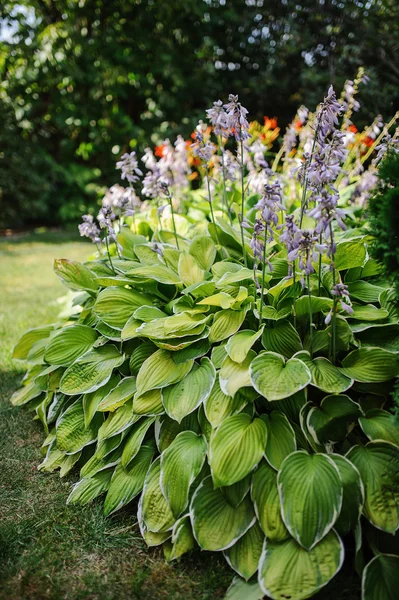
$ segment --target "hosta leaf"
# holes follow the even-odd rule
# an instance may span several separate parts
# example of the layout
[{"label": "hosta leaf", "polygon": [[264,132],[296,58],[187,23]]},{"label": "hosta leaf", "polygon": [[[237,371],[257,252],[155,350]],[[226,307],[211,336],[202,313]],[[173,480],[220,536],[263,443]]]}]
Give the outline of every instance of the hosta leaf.
[{"label": "hosta leaf", "polygon": [[223,362],[219,374],[219,379],[220,387],[224,394],[233,397],[240,388],[251,386],[251,380],[249,374],[249,368],[252,361],[255,358],[256,354],[253,350],[250,350],[247,356],[242,363],[234,362],[228,355]]},{"label": "hosta leaf", "polygon": [[246,414],[239,414],[227,418],[212,435],[209,450],[209,462],[215,487],[228,486],[242,479],[253,470],[262,457],[266,444],[267,429],[263,421],[257,418],[252,421],[251,417]]},{"label": "hosta leaf", "polygon": [[399,556],[388,554],[379,554],[372,559],[367,565],[363,572],[362,583],[362,600],[396,600],[399,586]]},{"label": "hosta leaf", "polygon": [[260,557],[262,552],[263,544],[265,537],[259,525],[255,523],[234,545],[224,552],[225,557],[230,566],[242,577],[247,581],[256,573]]},{"label": "hosta leaf", "polygon": [[353,304],[352,308],[354,312],[350,314],[350,319],[370,322],[371,321],[376,321],[385,319],[389,316],[389,312],[384,308],[378,308],[372,304],[366,305],[361,305]]},{"label": "hosta leaf", "polygon": [[116,449],[105,457],[100,460],[95,453],[82,467],[80,471],[80,476],[86,479],[92,477],[97,473],[104,470],[109,468],[114,467],[120,462],[120,449],[117,447]]},{"label": "hosta leaf", "polygon": [[74,325],[62,329],[53,337],[47,346],[44,357],[45,361],[50,364],[55,365],[69,366],[79,357],[91,349],[98,336],[95,330],[90,327],[82,325]]},{"label": "hosta leaf", "polygon": [[399,352],[399,326],[393,324],[385,327],[375,328],[365,330],[356,334],[356,338],[361,341],[361,346],[368,347],[377,347],[394,352]]},{"label": "hosta leaf", "polygon": [[204,404],[205,414],[208,420],[214,428],[218,427],[227,417],[239,412],[243,409],[247,402],[244,398],[237,394],[233,397],[225,395],[220,388],[219,375],[217,375],[213,388],[210,395]]},{"label": "hosta leaf", "polygon": [[384,440],[390,442],[399,446],[399,426],[394,415],[384,410],[376,409],[372,409],[367,412],[366,415],[359,418],[359,423],[364,433],[371,440]]},{"label": "hosta leaf", "polygon": [[[204,338],[208,338],[209,334],[210,328],[204,325],[200,325],[199,327],[191,331],[192,335],[164,340],[153,339],[154,343],[158,348],[168,350],[174,353],[178,352],[190,347],[190,346]],[[187,361],[179,360],[175,360],[175,356],[171,356],[176,364],[180,364]],[[188,360],[193,357],[190,354],[187,359]],[[209,349],[209,341],[207,345]],[[192,354],[195,355],[196,351]]]},{"label": "hosta leaf", "polygon": [[94,273],[82,264],[78,262],[65,259],[56,259],[54,262],[54,270],[56,274],[67,287],[72,290],[84,290],[91,294],[94,294],[98,288]]},{"label": "hosta leaf", "polygon": [[140,502],[139,511],[139,520],[142,519],[147,529],[155,533],[167,531],[171,529],[175,521],[175,519],[167,501],[162,492],[160,484],[160,475],[161,471],[160,460],[159,456],[152,464],[147,474]]},{"label": "hosta leaf", "polygon": [[338,394],[347,390],[353,385],[353,379],[345,375],[327,359],[322,357],[312,359],[308,351],[301,351],[294,356],[303,361],[308,368],[312,376],[311,385],[312,385],[325,392]]},{"label": "hosta leaf", "polygon": [[195,433],[201,433],[201,430],[196,413],[192,413],[184,418],[180,424],[166,415],[164,415],[157,420],[155,424],[155,437],[159,451],[162,452],[169,446],[180,432],[185,431],[192,431]]},{"label": "hosta leaf", "polygon": [[190,487],[194,480],[199,475],[205,460],[207,446],[203,438],[190,431],[180,432],[167,449],[161,454],[161,472],[160,483],[163,494],[167,500],[174,516],[177,518],[187,506],[188,502]]},{"label": "hosta leaf", "polygon": [[17,359],[23,360],[27,359],[29,353],[33,345],[39,340],[48,339],[51,333],[54,329],[54,325],[50,325],[42,327],[34,328],[27,331],[23,334],[14,348],[12,358]]},{"label": "hosta leaf", "polygon": [[265,319],[275,321],[279,321],[288,317],[291,313],[291,303],[289,302],[278,309],[273,306],[267,305],[263,307],[262,316]]},{"label": "hosta leaf", "polygon": [[216,371],[211,361],[207,358],[203,358],[199,366],[196,362],[190,372],[185,376],[183,380],[171,386],[162,389],[162,395],[163,404],[168,415],[179,422],[186,416],[192,412],[203,402],[208,398],[215,382],[216,375]]},{"label": "hosta leaf", "polygon": [[134,318],[145,322],[149,322],[155,319],[164,318],[168,315],[158,308],[153,306],[149,306],[143,305],[138,308],[133,314]]},{"label": "hosta leaf", "polygon": [[176,364],[181,364],[190,360],[194,360],[198,358],[203,357],[208,352],[210,348],[210,344],[208,339],[206,339],[209,334],[209,328],[206,327],[203,333],[199,337],[198,341],[190,343],[190,345],[180,350],[173,352],[172,358]]},{"label": "hosta leaf", "polygon": [[267,460],[272,467],[278,471],[283,461],[288,455],[296,450],[296,440],[294,431],[287,418],[283,413],[277,411],[273,411],[268,415],[263,415],[262,419],[265,423],[267,427],[267,439],[266,448],[264,453]]},{"label": "hosta leaf", "polygon": [[343,395],[331,395],[324,397],[319,407],[314,407],[309,410],[306,422],[309,432],[312,436],[316,444],[320,444],[335,443],[341,441],[346,437],[350,430],[351,424],[356,422],[361,413],[359,405],[353,401],[347,396]]},{"label": "hosta leaf", "polygon": [[67,500],[67,504],[78,504],[83,505],[87,504],[103,493],[106,492],[109,487],[114,468],[110,468],[99,472],[89,478],[84,478],[75,484]]},{"label": "hosta leaf", "polygon": [[338,468],[343,485],[343,497],[341,510],[338,518],[336,522],[335,527],[341,535],[346,535],[350,530],[354,530],[359,522],[360,516],[363,508],[364,500],[364,487],[359,472],[355,466],[346,458],[337,454],[329,454],[330,457],[334,462]]},{"label": "hosta leaf", "polygon": [[365,502],[363,512],[364,516],[377,528],[393,534],[399,527],[399,448],[388,442],[382,441],[373,441],[364,446],[355,446],[345,455],[357,468],[360,473],[365,488]]},{"label": "hosta leaf", "polygon": [[109,438],[122,432],[136,422],[141,417],[133,413],[132,399],[113,412],[109,414],[105,421],[98,431],[98,440],[100,441]]},{"label": "hosta leaf", "polygon": [[171,561],[178,558],[195,547],[195,542],[192,530],[190,519],[188,515],[186,515],[177,520],[172,531],[172,537],[171,541],[164,545],[164,553],[167,561]]},{"label": "hosta leaf", "polygon": [[334,258],[335,268],[339,270],[344,270],[356,267],[362,267],[366,261],[367,255],[365,240],[366,241],[364,236],[349,240],[345,240],[337,244],[335,256]]},{"label": "hosta leaf", "polygon": [[65,372],[61,380],[60,387],[60,391],[68,395],[75,395],[92,392],[104,385],[110,379],[113,369],[123,364],[125,357],[112,345],[107,345],[90,351],[77,359]]},{"label": "hosta leaf", "polygon": [[[237,271],[233,273],[229,272],[225,273],[217,282],[217,287],[220,288],[251,279],[253,279],[254,273],[251,269],[246,268],[242,267]],[[265,281],[269,281],[271,277],[267,273],[265,276]]]},{"label": "hosta leaf", "polygon": [[171,269],[164,265],[160,264],[153,264],[149,266],[140,266],[128,271],[127,274],[129,277],[143,279],[151,279],[160,283],[167,285],[177,285],[181,284],[181,278]]},{"label": "hosta leaf", "polygon": [[26,385],[19,389],[14,392],[11,396],[10,401],[13,406],[21,406],[27,403],[33,399],[36,398],[42,394],[42,390],[36,386],[34,380]]},{"label": "hosta leaf", "polygon": [[141,395],[150,390],[158,388],[162,388],[180,381],[189,373],[195,361],[191,360],[178,365],[173,361],[171,353],[164,350],[160,349],[145,360],[140,369],[138,374],[136,383],[137,387],[137,395]]},{"label": "hosta leaf", "polygon": [[132,375],[137,376],[138,373],[143,362],[156,351],[156,346],[151,342],[144,342],[134,349],[131,355],[129,363],[129,367]]},{"label": "hosta leaf", "polygon": [[[347,351],[354,342],[354,335],[346,320],[337,315],[335,327],[336,329],[336,351]],[[326,329],[315,331],[313,334],[312,347],[314,353],[325,352],[323,353],[328,353],[331,347],[332,325],[329,325]]]},{"label": "hosta leaf", "polygon": [[341,510],[343,491],[342,483],[337,466],[326,454],[309,455],[306,451],[298,451],[288,456],[283,463],[278,475],[278,486],[282,510],[282,517],[287,528],[296,541],[307,550],[314,548],[319,541],[323,539],[333,526]]},{"label": "hosta leaf", "polygon": [[113,475],[104,504],[104,514],[108,515],[115,512],[128,503],[142,491],[146,475],[150,466],[155,450],[155,443],[152,442],[142,446],[137,454],[126,468],[121,464],[117,466]]},{"label": "hosta leaf", "polygon": [[160,389],[154,389],[139,395],[136,393],[133,400],[133,409],[136,415],[141,415],[152,416],[164,413],[164,407],[162,401],[162,394]]},{"label": "hosta leaf", "polygon": [[179,277],[186,287],[202,282],[205,278],[205,271],[200,268],[196,260],[193,255],[188,253],[183,252],[180,254],[178,266]]},{"label": "hosta leaf", "polygon": [[198,302],[197,305],[215,306],[220,307],[224,309],[229,309],[235,304],[236,300],[233,296],[224,292],[220,292],[218,293],[207,297]]},{"label": "hosta leaf", "polygon": [[259,585],[257,581],[246,582],[239,577],[235,577],[232,582],[232,583],[228,589],[224,600],[262,600],[264,594]]},{"label": "hosta leaf", "polygon": [[133,426],[125,442],[123,450],[121,459],[121,463],[123,467],[127,467],[139,451],[145,436],[148,430],[155,421],[155,417],[150,417],[141,419]]},{"label": "hosta leaf", "polygon": [[193,495],[190,507],[190,515],[195,539],[203,550],[223,550],[232,546],[255,523],[255,516],[253,512],[252,504],[248,495],[237,508],[233,508],[228,502],[220,490],[213,488],[212,476],[204,479]]},{"label": "hosta leaf", "polygon": [[381,348],[367,348],[363,347],[353,351],[342,360],[342,372],[349,377],[359,382],[369,383],[386,381],[394,378],[399,375],[399,357],[395,353],[387,351]]},{"label": "hosta leaf", "polygon": [[99,414],[95,415],[88,427],[85,426],[85,417],[82,402],[79,398],[75,403],[70,406],[59,418],[56,425],[56,436],[58,449],[71,454],[79,451],[85,446],[92,443],[96,440],[98,431],[103,422],[103,416]]},{"label": "hosta leaf", "polygon": [[229,339],[226,345],[226,351],[231,360],[238,363],[242,363],[246,358],[250,350],[254,344],[262,335],[264,326],[257,332],[250,330],[245,330],[241,331],[229,338]]},{"label": "hosta leaf", "polygon": [[137,332],[138,328],[142,326],[143,322],[137,319],[132,315],[127,321],[124,326],[121,332],[120,331],[121,340],[124,341],[139,337]]},{"label": "hosta leaf", "polygon": [[311,374],[309,370],[301,360],[294,358],[285,361],[283,356],[272,352],[264,352],[257,356],[252,362],[250,366],[250,375],[252,383],[257,392],[265,397],[268,401],[279,400],[291,396],[308,385],[311,380]]},{"label": "hosta leaf", "polygon": [[119,287],[108,287],[100,292],[94,306],[93,311],[100,319],[113,328],[122,330],[129,319],[137,308],[143,305],[152,305],[152,300],[151,296],[137,292],[137,291]]},{"label": "hosta leaf", "polygon": [[278,353],[287,358],[291,358],[294,354],[302,349],[302,345],[301,340],[295,328],[287,321],[280,321],[272,328],[266,328],[263,333],[262,338],[262,344],[266,350]]},{"label": "hosta leaf", "polygon": [[251,481],[251,473],[243,479],[230,486],[220,488],[223,494],[231,506],[235,508],[240,504],[248,493],[250,489]]},{"label": "hosta leaf", "polygon": [[281,542],[265,541],[263,550],[259,565],[259,583],[264,593],[269,597],[276,600],[287,598],[294,600],[302,600],[310,597],[327,584],[341,568],[344,557],[344,547],[342,542],[334,531],[330,531],[325,538],[316,545],[311,551],[307,551],[292,539]]},{"label": "hosta leaf", "polygon": [[136,391],[136,377],[125,377],[118,383],[116,387],[109,392],[101,401],[98,406],[98,411],[114,411],[128,401],[133,396]]},{"label": "hosta leaf", "polygon": [[113,374],[107,383],[93,392],[83,395],[83,407],[85,419],[85,426],[88,427],[96,412],[97,412],[98,406],[102,400],[111,390],[117,386],[120,380],[120,376],[117,374]]},{"label": "hosta leaf", "polygon": [[374,285],[366,281],[356,281],[348,283],[348,288],[350,297],[368,303],[374,303],[378,302],[380,293],[384,291],[384,288],[379,286]]},{"label": "hosta leaf", "polygon": [[251,497],[254,504],[255,512],[261,527],[267,538],[273,541],[281,541],[289,537],[288,531],[284,524],[281,515],[281,507],[277,484],[277,474],[275,470],[266,463],[266,461],[262,460],[252,477]]},{"label": "hosta leaf", "polygon": [[245,310],[236,311],[227,309],[229,310],[220,310],[216,315],[210,331],[209,340],[212,344],[225,339],[236,333],[241,326],[245,318],[246,312]]},{"label": "hosta leaf", "polygon": [[[311,296],[311,303],[312,315],[322,311],[328,312],[331,308],[333,304],[333,299],[324,297]],[[295,308],[296,314],[298,318],[303,317],[308,317],[310,313],[310,303],[308,295],[304,295],[297,299],[295,304]]]},{"label": "hosta leaf", "polygon": [[216,255],[216,248],[214,243],[211,238],[205,235],[200,235],[194,237],[190,244],[189,253],[195,257],[196,261],[201,269],[205,271],[210,271],[215,259]]}]

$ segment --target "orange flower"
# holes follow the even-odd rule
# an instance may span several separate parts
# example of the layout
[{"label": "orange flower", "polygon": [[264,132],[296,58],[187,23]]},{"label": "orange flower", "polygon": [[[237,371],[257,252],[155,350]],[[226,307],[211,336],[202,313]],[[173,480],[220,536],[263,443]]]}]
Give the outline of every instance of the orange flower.
[{"label": "orange flower", "polygon": [[294,124],[296,130],[299,131],[303,125],[303,124],[299,119],[295,121]]},{"label": "orange flower", "polygon": [[275,129],[277,126],[277,117],[271,118],[264,116],[264,127],[267,129]]},{"label": "orange flower", "polygon": [[374,146],[373,145],[375,141],[374,139],[368,136],[366,136],[362,141],[362,143],[368,147]]},{"label": "orange flower", "polygon": [[353,133],[357,133],[358,131],[357,127],[353,124],[352,123],[349,127],[349,131],[351,131]]},{"label": "orange flower", "polygon": [[163,157],[165,145],[162,144],[155,147],[155,151],[154,152],[155,156],[162,158]]}]

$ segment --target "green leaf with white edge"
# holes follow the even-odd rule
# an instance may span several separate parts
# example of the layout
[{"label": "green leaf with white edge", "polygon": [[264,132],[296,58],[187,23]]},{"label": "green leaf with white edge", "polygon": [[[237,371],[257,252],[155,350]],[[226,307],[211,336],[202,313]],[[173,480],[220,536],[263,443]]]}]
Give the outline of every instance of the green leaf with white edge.
[{"label": "green leaf with white edge", "polygon": [[365,414],[367,415],[359,417],[359,423],[366,436],[371,440],[385,440],[399,446],[399,426],[395,416],[387,411],[379,409],[371,409]]},{"label": "green leaf with white edge", "polygon": [[343,487],[338,468],[327,454],[318,454],[310,455],[304,451],[298,451],[289,455],[284,461],[278,474],[278,487],[282,511],[282,518],[292,537],[304,548],[308,551],[315,547],[318,542],[323,539],[334,525],[341,510],[343,493]]},{"label": "green leaf with white edge", "polygon": [[177,520],[173,527],[171,541],[167,542],[164,547],[164,553],[165,559],[169,562],[178,558],[191,550],[195,547],[195,540],[192,531],[191,523],[189,515],[185,515]]},{"label": "green leaf with white edge", "polygon": [[206,272],[205,270],[201,269],[198,263],[193,255],[185,252],[181,252],[179,259],[178,267],[179,277],[186,287],[200,283],[204,281]]},{"label": "green leaf with white edge", "polygon": [[34,384],[34,380],[26,385],[19,389],[14,392],[11,397],[10,401],[13,406],[21,406],[27,403],[36,398],[42,394],[42,390]]},{"label": "green leaf with white edge", "polygon": [[139,420],[140,416],[133,413],[133,401],[130,400],[113,412],[109,414],[105,421],[98,431],[98,440],[100,441],[111,437],[120,433],[132,425]]},{"label": "green leaf with white edge", "polygon": [[358,382],[371,383],[375,383],[387,381],[396,377],[399,375],[399,358],[397,354],[388,351],[381,348],[361,347],[347,355],[342,361],[342,373]]},{"label": "green leaf with white edge", "polygon": [[250,489],[251,481],[251,473],[243,479],[230,486],[220,488],[223,494],[231,506],[235,508],[240,504],[248,493]]},{"label": "green leaf with white edge", "polygon": [[[328,312],[332,307],[333,303],[333,299],[325,297],[311,296],[311,304],[312,314],[315,314],[319,312]],[[304,317],[308,317],[310,313],[310,303],[308,294],[300,297],[296,300],[295,307],[296,316],[299,318]]]},{"label": "green leaf with white edge", "polygon": [[95,326],[96,330],[104,337],[113,341],[121,341],[121,331],[113,328],[108,325],[102,321],[98,320]]},{"label": "green leaf with white edge", "polygon": [[247,581],[256,573],[262,550],[265,537],[257,522],[231,547],[224,551],[224,555],[229,565],[242,577]]},{"label": "green leaf with white edge", "polygon": [[128,401],[136,392],[136,378],[132,376],[130,377],[126,377],[121,380],[114,389],[111,390],[101,401],[98,406],[98,411],[102,412],[107,411],[113,412]]},{"label": "green leaf with white edge", "polygon": [[210,348],[209,340],[207,338],[209,334],[209,328],[206,327],[203,333],[201,334],[196,342],[193,342],[189,345],[180,350],[174,351],[172,357],[176,364],[181,364],[190,360],[194,360],[202,357],[207,354]]},{"label": "green leaf with white edge", "polygon": [[134,349],[131,355],[129,363],[129,367],[132,375],[137,376],[141,366],[146,359],[157,350],[156,346],[151,342],[144,342]]},{"label": "green leaf with white edge", "polygon": [[206,400],[210,394],[214,385],[216,377],[216,371],[211,361],[207,358],[203,358],[199,366],[196,362],[186,377],[182,381],[162,389],[162,400],[167,414],[180,423],[184,417],[196,410],[200,404]]},{"label": "green leaf with white edge", "polygon": [[98,284],[95,280],[95,275],[92,271],[82,264],[76,261],[71,261],[67,259],[56,259],[54,262],[54,270],[56,274],[64,284],[70,289],[74,291],[84,290],[93,295],[95,294],[98,288]]},{"label": "green leaf with white edge", "polygon": [[353,304],[352,307],[353,311],[354,312],[350,314],[349,318],[353,320],[366,321],[378,321],[383,320],[389,317],[389,312],[384,308],[378,308],[372,304],[364,305]]},{"label": "green leaf with white edge", "polygon": [[274,469],[279,470],[284,459],[291,453],[297,450],[295,433],[289,421],[283,412],[273,411],[268,415],[264,415],[261,417],[267,428],[267,441],[264,454],[267,461]]},{"label": "green leaf with white edge", "polygon": [[[350,347],[354,342],[354,335],[350,327],[345,319],[337,315],[335,326],[336,332],[336,351],[348,351]],[[316,353],[322,352],[327,354],[329,352],[331,345],[332,325],[329,325],[326,329],[314,331],[312,343],[313,352]]]},{"label": "green leaf with white edge", "polygon": [[50,341],[45,350],[44,360],[48,363],[52,365],[70,366],[76,359],[91,349],[98,336],[97,332],[90,327],[78,324],[60,329]]},{"label": "green leaf with white edge", "polygon": [[117,386],[120,380],[120,376],[117,374],[113,374],[107,383],[103,386],[99,388],[95,391],[84,395],[82,400],[85,419],[85,426],[88,427],[96,412],[100,403],[105,396],[113,389]]},{"label": "green leaf with white edge", "polygon": [[139,337],[139,335],[137,332],[138,328],[142,326],[143,322],[137,319],[132,315],[128,320],[124,326],[121,332],[121,340],[124,341],[132,339]]},{"label": "green leaf with white edge", "polygon": [[242,363],[234,362],[228,355],[223,362],[219,374],[219,381],[222,392],[227,395],[234,397],[240,388],[251,386],[251,381],[249,373],[249,368],[252,361],[256,355],[255,351],[250,350]]},{"label": "green leaf with white edge", "polygon": [[311,373],[304,363],[300,359],[292,358],[286,361],[282,355],[272,352],[261,352],[252,362],[250,366],[250,376],[252,384],[256,391],[270,401],[279,400],[291,396],[308,385],[311,380]]},{"label": "green leaf with white edge", "polygon": [[220,490],[213,487],[212,476],[207,476],[193,494],[190,506],[190,515],[194,536],[201,549],[211,551],[224,550],[234,545],[238,540],[255,522],[255,517],[249,496],[245,497],[243,501],[237,508],[233,508],[228,502]]},{"label": "green leaf with white edge", "polygon": [[363,236],[349,240],[345,240],[338,243],[336,247],[336,251],[334,259],[334,266],[339,271],[349,269],[356,267],[362,267],[365,263],[368,257],[366,249],[365,236]]},{"label": "green leaf with white edge", "polygon": [[312,359],[309,352],[305,351],[301,351],[296,354],[295,357],[301,360],[308,368],[312,376],[311,385],[325,392],[339,394],[349,389],[353,385],[354,380],[347,376],[338,368],[331,363],[327,358],[321,357]]},{"label": "green leaf with white edge", "polygon": [[100,460],[95,453],[82,467],[80,471],[80,477],[87,479],[93,477],[97,473],[104,470],[109,468],[114,467],[120,462],[120,450],[118,447],[105,457]]},{"label": "green leaf with white edge", "polygon": [[222,310],[217,313],[216,314],[210,330],[209,341],[213,344],[227,338],[236,333],[241,326],[245,318],[246,314],[246,310]]},{"label": "green leaf with white edge", "polygon": [[[222,288],[228,286],[248,280],[252,280],[254,276],[254,271],[247,268],[243,267],[235,272],[227,272],[218,280],[216,284],[218,288]],[[267,282],[271,279],[271,275],[265,274],[265,282]],[[261,278],[261,273],[257,271],[256,276]]]},{"label": "green leaf with white edge", "polygon": [[365,493],[364,515],[376,528],[393,534],[399,528],[399,448],[389,442],[377,440],[370,442],[365,446],[353,446],[345,456],[357,467],[363,482]]},{"label": "green leaf with white edge", "polygon": [[[325,450],[325,446],[317,443],[309,432],[307,424],[307,420],[310,410],[314,407],[311,402],[305,402],[301,407],[299,413],[299,419],[300,429],[307,443],[313,451],[323,453]],[[308,449],[305,443],[304,449]],[[297,438],[298,442],[299,440],[298,436]]]},{"label": "green leaf with white edge", "polygon": [[363,572],[362,579],[362,600],[396,600],[398,594],[399,582],[399,556],[391,554],[379,554],[372,559],[367,565]]},{"label": "green leaf with white edge", "polygon": [[75,361],[65,372],[60,383],[60,391],[65,394],[70,395],[76,395],[90,393],[105,385],[110,378],[114,369],[118,367],[124,362],[125,358],[114,345],[107,345],[89,351]]},{"label": "green leaf with white edge", "polygon": [[308,430],[316,444],[322,445],[339,442],[344,440],[361,414],[360,406],[345,394],[332,394],[323,398],[320,407],[313,407],[309,410],[306,421]]},{"label": "green leaf with white edge", "polygon": [[233,296],[224,292],[220,292],[202,299],[201,301],[197,302],[197,305],[215,306],[220,307],[223,309],[229,309],[235,304],[236,300]]},{"label": "green leaf with white edge", "polygon": [[264,327],[263,325],[257,333],[251,330],[243,330],[230,337],[225,347],[228,355],[233,362],[241,363],[245,360],[250,350],[255,343],[261,336],[263,332]]},{"label": "green leaf with white edge", "polygon": [[181,285],[181,278],[171,269],[164,265],[160,264],[153,264],[146,266],[140,266],[128,271],[127,275],[133,279],[147,279],[156,281],[165,285]]},{"label": "green leaf with white edge", "polygon": [[175,522],[175,519],[167,501],[162,492],[160,482],[161,468],[159,456],[152,464],[148,472],[146,477],[142,494],[140,501],[139,513],[147,529],[155,533],[169,531]]},{"label": "green leaf with white edge", "polygon": [[94,314],[108,325],[116,329],[122,330],[136,309],[143,305],[152,305],[152,297],[147,294],[140,293],[135,290],[118,287],[108,287],[99,293],[93,308]]},{"label": "green leaf with white edge", "polygon": [[232,582],[223,600],[262,600],[264,594],[259,585],[257,581],[247,582],[238,577],[235,577]]},{"label": "green leaf with white edge", "polygon": [[376,285],[374,285],[369,282],[360,280],[361,281],[354,281],[348,283],[348,289],[350,297],[361,301],[367,303],[377,303],[379,300],[379,296],[384,290],[384,288]]},{"label": "green leaf with white edge", "polygon": [[209,315],[199,314],[190,314],[187,312],[182,312],[178,314],[160,319],[156,319],[147,323],[142,323],[136,331],[136,336],[162,340],[169,338],[182,338],[186,336],[201,334],[206,324],[209,319]]},{"label": "green leaf with white edge", "polygon": [[265,349],[282,355],[287,358],[291,358],[294,354],[302,349],[302,343],[298,333],[289,321],[280,321],[273,327],[266,327],[262,336],[262,344]]},{"label": "green leaf with white edge", "polygon": [[156,389],[147,391],[143,394],[136,393],[133,399],[133,410],[135,414],[140,415],[151,416],[158,415],[164,413],[164,407],[162,401],[162,396],[161,389]]},{"label": "green leaf with white edge", "polygon": [[121,460],[122,467],[127,467],[129,464],[135,457],[139,451],[143,442],[145,436],[148,430],[155,421],[155,417],[147,417],[149,418],[144,418],[134,424],[126,439],[122,453]]},{"label": "green leaf with white edge", "polygon": [[281,516],[281,507],[277,484],[277,472],[263,459],[252,476],[251,497],[253,502],[256,515],[262,529],[268,539],[278,542],[286,539],[290,536]]},{"label": "green leaf with white edge", "polygon": [[[159,348],[170,351],[174,353],[184,350],[200,340],[208,338],[209,334],[210,328],[203,325],[200,325],[199,327],[191,331],[192,335],[188,335],[183,337],[164,340],[160,340],[154,339],[153,341],[155,345]],[[171,356],[176,364],[180,364],[187,361],[179,360],[175,361],[175,356]],[[187,360],[192,357],[190,356]]]},{"label": "green leaf with white edge", "polygon": [[261,459],[266,445],[267,430],[263,421],[258,418],[253,419],[247,414],[239,414],[226,418],[211,437],[208,454],[208,459],[215,487],[228,486],[241,480],[254,469]]},{"label": "green leaf with white edge", "polygon": [[67,500],[67,504],[75,504],[86,505],[108,490],[114,469],[111,468],[100,471],[91,477],[82,479],[74,485],[70,494]]},{"label": "green leaf with white edge", "polygon": [[137,496],[142,491],[147,473],[152,461],[153,456],[156,450],[154,441],[152,441],[142,446],[137,454],[126,468],[121,464],[116,467],[104,503],[104,515],[112,514],[127,504]]},{"label": "green leaf with white edge", "polygon": [[345,535],[355,528],[359,522],[363,507],[364,501],[364,487],[359,472],[352,462],[343,456],[336,454],[329,455],[338,468],[343,485],[343,497],[341,510],[334,527],[341,535]]},{"label": "green leaf with white edge", "polygon": [[[279,321],[288,317],[291,313],[291,303],[286,304],[288,305],[284,305],[278,309],[273,306],[269,305],[263,306],[262,315],[263,319],[275,321]],[[258,311],[256,311],[256,316],[258,316]]]},{"label": "green leaf with white edge", "polygon": [[161,388],[171,385],[180,381],[191,371],[194,361],[190,360],[185,363],[177,365],[173,360],[171,353],[165,350],[161,349],[153,354],[147,359],[143,363],[138,373],[136,382],[137,388],[137,396],[141,395],[150,390]]},{"label": "green leaf with white edge", "polygon": [[330,531],[310,552],[301,547],[293,538],[280,542],[276,542],[266,539],[259,565],[259,582],[264,594],[275,600],[281,600],[288,598],[295,600],[303,600],[312,596],[329,582],[341,568],[344,558],[344,545],[335,531]]},{"label": "green leaf with white edge", "polygon": [[213,428],[217,427],[228,417],[241,411],[248,402],[238,394],[233,397],[225,395],[220,387],[219,374],[217,374],[215,383],[209,396],[205,402],[204,405],[205,414],[207,419],[211,424]]},{"label": "green leaf with white edge", "polygon": [[223,361],[227,355],[226,346],[226,344],[221,344],[217,346],[213,346],[211,353],[211,359],[216,369],[220,369],[223,362]]},{"label": "green leaf with white edge", "polygon": [[216,247],[213,241],[209,236],[205,235],[198,235],[193,238],[190,245],[189,252],[196,260],[200,268],[206,271],[210,271],[216,257]]},{"label": "green leaf with white edge", "polygon": [[98,414],[94,416],[87,428],[85,425],[85,418],[82,401],[79,399],[67,409],[62,414],[58,419],[56,425],[56,436],[58,449],[71,454],[78,452],[84,447],[96,441],[97,437],[98,431],[104,420],[102,415]]},{"label": "green leaf with white edge", "polygon": [[386,327],[372,328],[357,333],[356,337],[360,342],[362,347],[379,347],[392,352],[399,352],[399,325],[389,324]]},{"label": "green leaf with white edge", "polygon": [[164,318],[168,315],[158,308],[153,306],[149,306],[143,305],[138,308],[133,314],[133,318],[145,322],[149,322],[155,319]]},{"label": "green leaf with white edge", "polygon": [[162,415],[155,423],[155,437],[158,449],[162,453],[172,442],[181,431],[192,431],[196,433],[201,433],[201,430],[196,413],[192,413],[183,419],[181,424],[167,416],[166,414]]},{"label": "green leaf with white edge", "polygon": [[54,331],[54,325],[49,325],[47,326],[30,329],[23,334],[16,345],[13,350],[12,358],[16,359],[23,360],[27,359],[29,353],[33,345],[39,340],[48,339],[52,331]]},{"label": "green leaf with white edge", "polygon": [[162,492],[168,502],[174,516],[178,518],[188,505],[190,487],[199,474],[205,461],[207,446],[204,438],[190,431],[182,431],[161,455],[161,472],[160,481]]}]

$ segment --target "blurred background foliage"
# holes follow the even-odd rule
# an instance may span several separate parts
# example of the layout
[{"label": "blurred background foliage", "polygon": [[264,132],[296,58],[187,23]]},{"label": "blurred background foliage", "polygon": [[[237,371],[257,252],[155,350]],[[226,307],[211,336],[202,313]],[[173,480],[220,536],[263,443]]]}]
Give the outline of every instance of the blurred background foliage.
[{"label": "blurred background foliage", "polygon": [[355,117],[356,125],[361,126],[380,112],[386,119],[399,108],[399,3],[394,0],[19,0],[1,3],[0,13],[0,228],[63,223],[76,220],[89,204],[95,203],[102,186],[109,186],[119,180],[114,163],[122,152],[135,148],[140,156],[146,146],[178,133],[188,137],[204,111],[218,98],[226,99],[229,92],[238,93],[251,118],[262,120],[264,115],[277,116],[282,127],[292,119],[300,103],[314,109],[331,82],[339,91],[346,79],[354,79],[358,66],[363,65],[372,81],[360,93],[361,110]]}]

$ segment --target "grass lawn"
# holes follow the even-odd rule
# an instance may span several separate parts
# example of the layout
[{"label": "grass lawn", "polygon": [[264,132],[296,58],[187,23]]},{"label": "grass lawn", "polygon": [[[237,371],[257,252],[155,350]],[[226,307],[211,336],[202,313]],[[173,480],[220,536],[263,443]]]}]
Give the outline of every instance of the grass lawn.
[{"label": "grass lawn", "polygon": [[[41,424],[32,420],[33,414],[24,408],[13,408],[7,400],[18,386],[24,372],[24,366],[11,359],[12,348],[25,329],[56,320],[61,306],[55,300],[67,291],[52,272],[52,263],[55,256],[81,260],[90,253],[90,246],[65,234],[45,232],[26,235],[15,239],[0,240],[0,412],[0,600],[7,600],[73,600],[210,600],[222,598],[232,578],[232,573],[221,555],[196,552],[171,565],[166,564],[159,549],[147,549],[140,536],[135,517],[135,504],[106,519],[102,513],[102,501],[96,501],[85,508],[65,505],[71,484],[77,479],[76,472],[62,481],[57,474],[47,475],[37,472],[37,465],[41,462],[40,449],[43,438]],[[322,600],[354,600],[360,598],[358,581],[342,575],[316,597]]]}]

